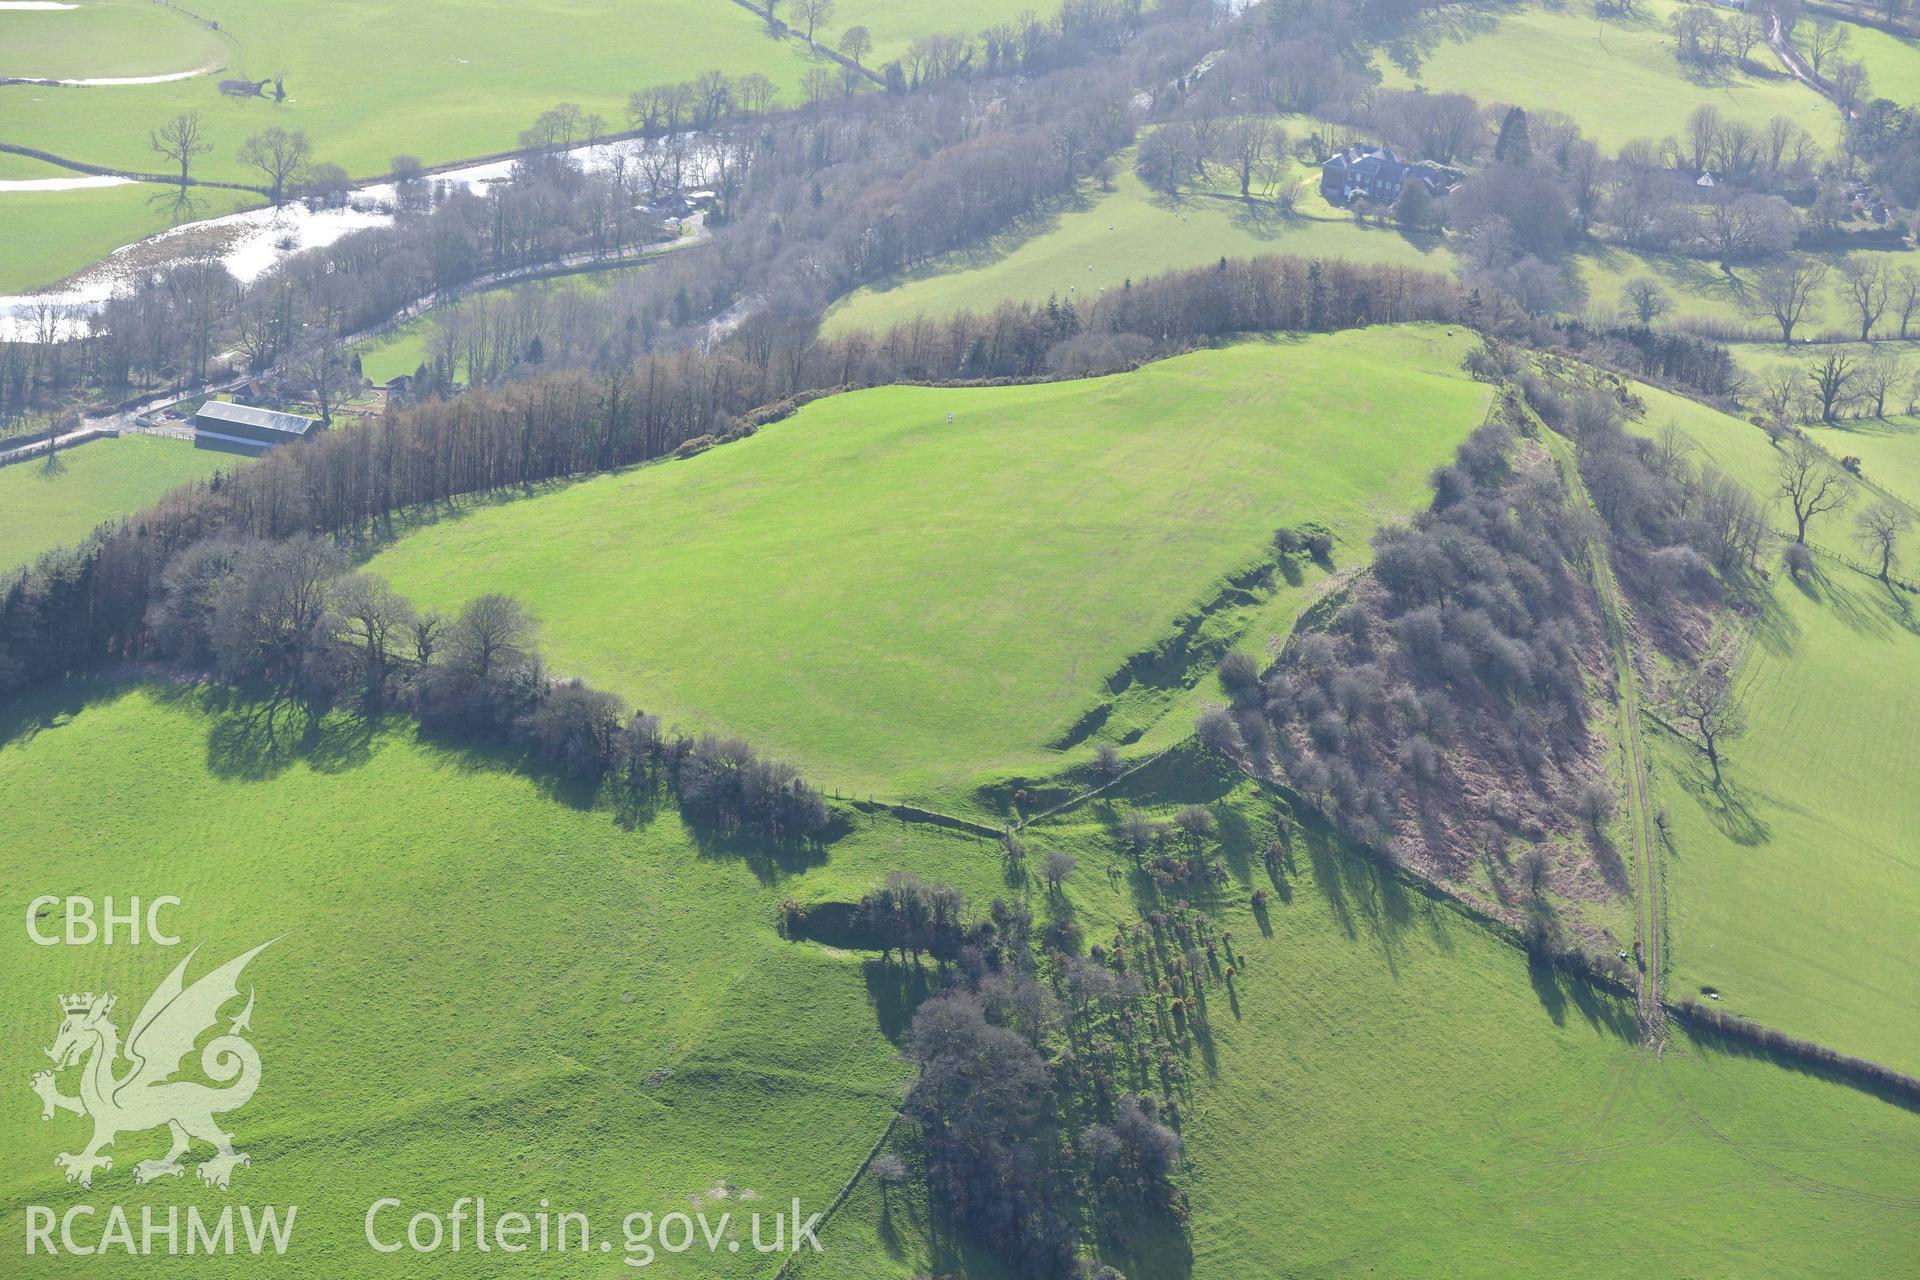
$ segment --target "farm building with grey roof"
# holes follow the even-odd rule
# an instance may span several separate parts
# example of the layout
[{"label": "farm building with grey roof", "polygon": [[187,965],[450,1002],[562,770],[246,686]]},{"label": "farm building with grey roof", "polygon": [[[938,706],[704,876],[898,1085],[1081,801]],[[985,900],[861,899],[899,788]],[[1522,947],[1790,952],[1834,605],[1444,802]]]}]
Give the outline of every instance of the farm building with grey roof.
[{"label": "farm building with grey roof", "polygon": [[319,419],[230,402],[208,401],[196,412],[193,421],[195,447],[256,455],[279,445],[302,439],[320,426]]}]

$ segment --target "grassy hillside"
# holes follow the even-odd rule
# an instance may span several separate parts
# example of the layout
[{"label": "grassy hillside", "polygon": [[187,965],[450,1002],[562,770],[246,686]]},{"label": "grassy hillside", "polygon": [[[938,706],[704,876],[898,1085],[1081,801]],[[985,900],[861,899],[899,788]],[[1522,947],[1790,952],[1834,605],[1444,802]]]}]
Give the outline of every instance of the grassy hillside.
[{"label": "grassy hillside", "polygon": [[1566,113],[1580,122],[1584,134],[1611,150],[1632,139],[1678,135],[1693,108],[1709,103],[1726,115],[1760,125],[1776,114],[1788,115],[1826,145],[1837,135],[1838,117],[1826,100],[1789,78],[1763,46],[1755,51],[1752,67],[1731,70],[1721,78],[1701,79],[1676,58],[1667,25],[1678,6],[1666,0],[1649,0],[1628,16],[1598,21],[1591,7],[1531,5],[1509,9],[1443,10],[1424,32],[1405,40],[1395,57],[1378,59],[1387,86],[1468,93],[1480,100]]},{"label": "grassy hillside", "polygon": [[42,458],[0,468],[0,573],[24,565],[46,550],[79,541],[99,524],[140,509],[179,484],[234,468],[246,460],[230,454],[195,449],[190,442],[147,435],[93,441],[59,453],[58,469],[49,475]]},{"label": "grassy hillside", "polygon": [[[1355,225],[1349,216],[1327,206],[1308,185],[1296,217],[1282,218],[1264,202],[1244,203],[1235,195],[1191,194],[1175,202],[1150,191],[1131,170],[1131,152],[1120,157],[1111,192],[1087,184],[1073,202],[993,239],[983,247],[950,255],[907,278],[858,290],[828,313],[828,333],[864,328],[881,329],[921,314],[939,316],[962,310],[986,311],[1006,300],[1044,301],[1052,293],[1070,301],[1164,272],[1208,264],[1221,258],[1276,253],[1328,256],[1450,272],[1453,259],[1437,236],[1408,236],[1397,229]],[[1310,184],[1315,172],[1297,165],[1290,181]]]},{"label": "grassy hillside", "polygon": [[[1859,456],[1863,477],[1895,494],[1909,505],[1920,511],[1920,419],[1912,416],[1890,416],[1884,419],[1853,419],[1831,427],[1809,426],[1803,429],[1835,457]],[[1910,547],[1904,552],[1909,561],[1920,560],[1920,553]]]},{"label": "grassy hillside", "polygon": [[[626,829],[605,810],[583,810],[491,760],[338,719],[310,737],[260,704],[205,702],[189,689],[68,689],[9,708],[0,753],[0,789],[37,798],[0,816],[0,893],[21,905],[39,893],[179,895],[167,923],[201,951],[192,973],[277,937],[248,971],[265,1080],[252,1104],[226,1121],[254,1162],[234,1175],[236,1201],[297,1206],[300,1274],[389,1275],[393,1262],[362,1243],[362,1215],[383,1194],[444,1213],[456,1195],[486,1195],[498,1208],[578,1208],[617,1243],[622,1214],[708,1208],[750,1210],[789,1202],[823,1208],[884,1128],[906,1071],[883,1034],[859,959],[785,944],[773,929],[782,896],[855,896],[896,865],[935,870],[978,896],[997,865],[976,842],[890,823],[856,828],[823,852],[786,855],[694,837],[671,810]],[[23,1086],[57,1029],[56,992],[115,990],[123,1035],[148,992],[187,951],[143,946],[37,948],[15,926],[0,942],[0,963],[24,993],[0,1018],[1,1069]],[[165,1133],[124,1134],[90,1194],[63,1183],[50,1158],[85,1141],[84,1121],[67,1115],[45,1124],[28,1104],[10,1109],[0,1145],[0,1203],[17,1223],[28,1204],[212,1202],[194,1180],[134,1187],[133,1164],[163,1150]],[[694,1274],[766,1274],[761,1258],[699,1255],[675,1260]],[[539,1276],[579,1275],[579,1257],[526,1255],[515,1269]],[[492,1275],[472,1250],[441,1257],[435,1275]],[[257,1263],[197,1263],[197,1274],[242,1274]],[[101,1270],[90,1260],[67,1264],[66,1275]]]},{"label": "grassy hillside", "polygon": [[1920,102],[1920,41],[1891,34],[1874,27],[1853,23],[1844,23],[1848,40],[1838,56],[1863,63],[1867,72],[1872,97],[1885,97],[1902,106],[1910,106]]},{"label": "grassy hillside", "polygon": [[1820,575],[1803,586],[1782,575],[1775,580],[1766,611],[1753,624],[1740,684],[1750,728],[1729,747],[1725,786],[1714,792],[1704,758],[1677,737],[1661,740],[1655,786],[1674,823],[1674,856],[1667,861],[1672,918],[1672,989],[1683,996],[1714,986],[1733,1011],[1910,1071],[1920,1069],[1920,1024],[1899,1015],[1910,975],[1888,942],[1920,931],[1920,796],[1911,784],[1912,762],[1920,752],[1920,628],[1913,599],[1839,565],[1822,562]]},{"label": "grassy hillside", "polygon": [[[1654,278],[1668,291],[1674,304],[1672,318],[1715,322],[1766,340],[1740,344],[1761,353],[1779,349],[1777,324],[1764,312],[1757,314],[1747,305],[1756,268],[1747,264],[1727,271],[1711,260],[1643,254],[1607,245],[1572,255],[1569,261],[1589,307],[1619,315],[1627,311],[1620,300],[1621,289],[1631,279],[1643,276]],[[1794,334],[1798,341],[1832,330],[1858,335],[1858,322],[1845,298],[1839,269],[1844,262],[1878,260],[1892,270],[1920,266],[1920,257],[1909,250],[1856,248],[1845,251],[1816,251],[1805,255],[1828,264],[1829,275]],[[1876,328],[1876,334],[1889,336],[1897,330],[1897,316],[1889,311]]]},{"label": "grassy hillside", "polygon": [[[1920,1206],[1906,1190],[1920,1172],[1920,1116],[1849,1088],[1677,1034],[1659,1059],[1632,1046],[1632,1004],[1542,969],[1458,914],[1315,838],[1297,841],[1290,870],[1270,881],[1257,852],[1273,834],[1270,803],[1250,786],[1176,777],[1154,769],[1111,810],[1103,805],[1027,830],[1035,848],[1066,847],[1082,859],[1071,893],[1085,919],[1125,914],[1131,903],[1099,872],[1115,851],[1110,826],[1122,807],[1142,803],[1165,815],[1184,800],[1214,804],[1233,877],[1218,903],[1240,961],[1233,999],[1210,995],[1212,1038],[1191,1055],[1193,1096],[1182,1103],[1192,1202],[1191,1257],[1177,1241],[1141,1240],[1145,1266],[1117,1259],[1128,1275],[1233,1279],[1250,1275],[1535,1277],[1579,1270],[1604,1256],[1612,1272],[1691,1277],[1869,1275],[1920,1232]],[[799,1270],[802,1277],[901,1277],[922,1273],[993,1274],[930,1244],[920,1213],[897,1191],[883,1219],[878,1188],[863,1181],[828,1237],[829,1257]],[[1269,890],[1264,923],[1247,901],[1254,886]]]},{"label": "grassy hillside", "polygon": [[[1920,741],[1920,637],[1914,599],[1822,557],[1817,579],[1799,585],[1770,561],[1773,576],[1760,612],[1740,627],[1745,658],[1740,678],[1749,729],[1729,747],[1725,786],[1716,794],[1703,756],[1672,733],[1654,739],[1655,789],[1673,824],[1666,874],[1671,917],[1671,992],[1698,997],[1707,985],[1720,990],[1727,1008],[1790,1031],[1911,1070],[1920,1065],[1920,1028],[1910,1019],[1887,1016],[1903,977],[1883,941],[1920,929],[1920,896],[1913,836],[1920,828],[1920,803],[1906,781]],[[1673,422],[1704,456],[1764,497],[1772,492],[1774,449],[1759,429],[1678,397],[1646,388],[1648,430]],[[1808,537],[1817,546],[1858,558],[1849,511],[1816,520]]]},{"label": "grassy hillside", "polygon": [[1181,357],[1112,378],[995,389],[884,388],[826,399],[746,440],[694,458],[596,478],[540,497],[470,511],[407,536],[368,566],[423,602],[451,606],[482,584],[520,596],[540,621],[550,659],[673,719],[736,731],[804,764],[828,784],[863,794],[951,794],[987,770],[1045,761],[1133,655],[1155,649],[1183,616],[1229,599],[1227,578],[1262,562],[1275,526],[1317,520],[1336,530],[1335,565],[1351,563],[1378,522],[1426,501],[1425,476],[1481,418],[1487,390],[1458,372],[1467,334],[1411,326],[1254,343]]}]

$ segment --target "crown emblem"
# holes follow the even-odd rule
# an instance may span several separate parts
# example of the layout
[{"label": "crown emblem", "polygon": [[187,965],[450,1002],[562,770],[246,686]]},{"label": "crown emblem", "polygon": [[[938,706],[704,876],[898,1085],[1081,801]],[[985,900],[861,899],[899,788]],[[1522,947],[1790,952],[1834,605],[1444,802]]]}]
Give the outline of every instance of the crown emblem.
[{"label": "crown emblem", "polygon": [[64,995],[60,999],[60,1005],[63,1011],[68,1014],[78,1014],[88,1012],[92,1007],[96,998],[95,994],[90,992]]}]

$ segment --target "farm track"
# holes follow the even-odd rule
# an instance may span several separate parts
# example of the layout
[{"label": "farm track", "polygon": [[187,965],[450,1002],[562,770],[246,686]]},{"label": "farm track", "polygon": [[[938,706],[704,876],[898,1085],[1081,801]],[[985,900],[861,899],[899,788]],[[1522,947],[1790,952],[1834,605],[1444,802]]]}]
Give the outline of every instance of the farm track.
[{"label": "farm track", "polygon": [[[1595,536],[1588,545],[1594,583],[1599,596],[1613,662],[1620,723],[1620,743],[1628,783],[1635,848],[1636,1000],[1642,1043],[1657,1053],[1664,1049],[1667,1027],[1661,987],[1664,961],[1661,877],[1658,868],[1659,846],[1647,793],[1647,774],[1641,728],[1640,690],[1632,655],[1631,636],[1603,538]],[[1579,473],[1576,459],[1565,439],[1547,431],[1545,439],[1564,473],[1570,494],[1597,520],[1599,515]]]}]

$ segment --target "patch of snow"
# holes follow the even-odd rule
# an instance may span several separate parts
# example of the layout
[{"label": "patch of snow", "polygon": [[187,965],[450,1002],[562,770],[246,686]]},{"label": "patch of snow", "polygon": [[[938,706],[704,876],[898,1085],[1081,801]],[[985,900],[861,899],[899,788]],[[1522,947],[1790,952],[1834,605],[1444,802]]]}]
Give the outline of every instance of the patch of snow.
[{"label": "patch of snow", "polygon": [[21,180],[0,180],[0,194],[46,191],[61,191],[107,187],[131,184],[134,180],[129,178],[105,175],[56,178]]},{"label": "patch of snow", "polygon": [[221,69],[216,65],[210,65],[194,70],[158,75],[134,77],[60,78],[25,77],[8,77],[13,83],[65,87],[115,87],[159,84],[190,79],[212,73]]}]

